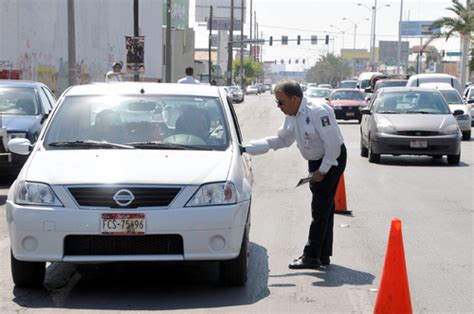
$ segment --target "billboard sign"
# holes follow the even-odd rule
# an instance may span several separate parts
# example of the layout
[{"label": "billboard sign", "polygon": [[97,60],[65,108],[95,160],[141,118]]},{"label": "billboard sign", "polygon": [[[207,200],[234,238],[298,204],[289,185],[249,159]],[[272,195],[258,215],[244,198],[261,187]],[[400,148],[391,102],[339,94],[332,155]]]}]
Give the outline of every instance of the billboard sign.
[{"label": "billboard sign", "polygon": [[[379,41],[379,62],[391,66],[396,65],[397,63],[398,45],[398,41]],[[408,64],[409,46],[409,41],[401,41],[401,64]]]},{"label": "billboard sign", "polygon": [[140,72],[144,72],[144,36],[125,36],[126,42],[126,49],[127,53],[126,58],[127,63],[126,66],[127,72],[135,74],[139,74]]},{"label": "billboard sign", "polygon": [[432,25],[433,21],[402,21],[400,25],[400,30],[401,36],[406,37],[428,37],[434,34],[438,34],[441,32],[440,28],[432,29]]},{"label": "billboard sign", "polygon": [[[188,29],[189,11],[189,0],[173,0],[171,3],[171,24],[172,28],[177,29]],[[167,1],[163,1],[163,26],[167,26],[167,20],[166,16],[167,10]]]},{"label": "billboard sign", "polygon": [[[195,18],[196,22],[207,22],[209,19],[210,10],[210,6],[214,7],[213,8],[213,18],[230,19],[231,13],[231,8],[229,0],[195,0]],[[241,7],[241,1],[234,1],[234,10],[233,14],[235,20],[235,18],[241,19],[242,14]],[[246,0],[244,0],[244,4],[243,8],[244,12],[244,24],[246,20]],[[235,25],[233,29],[236,29]]]},{"label": "billboard sign", "polygon": [[[229,31],[231,28],[231,21],[230,19],[220,18],[213,18],[212,21],[212,30],[223,31]],[[241,20],[234,19],[233,28],[233,30],[240,30],[242,26]],[[209,30],[210,28],[211,20],[207,20],[207,29]]]}]

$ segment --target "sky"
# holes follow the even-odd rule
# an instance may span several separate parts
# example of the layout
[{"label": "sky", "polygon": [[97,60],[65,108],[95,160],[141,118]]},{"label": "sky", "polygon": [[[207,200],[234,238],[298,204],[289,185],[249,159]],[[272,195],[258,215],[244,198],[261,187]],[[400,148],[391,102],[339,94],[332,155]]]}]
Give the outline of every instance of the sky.
[{"label": "sky", "polygon": [[[301,60],[298,66],[292,62],[294,68],[307,68],[314,64],[320,56],[329,52],[339,54],[343,43],[345,49],[352,49],[354,42],[354,24],[342,18],[349,19],[358,24],[356,35],[356,49],[370,49],[371,20],[372,14],[370,8],[374,5],[374,1],[355,0],[351,1],[293,0],[253,0],[253,9],[256,13],[259,32],[267,42],[263,47],[263,61],[271,61],[283,59]],[[403,21],[428,21],[447,16],[454,15],[445,8],[452,6],[451,0],[403,0]],[[380,40],[398,40],[398,22],[400,18],[400,7],[401,1],[385,1],[377,0],[376,27],[376,43]],[[283,46],[278,42],[274,42],[272,46],[268,46],[268,38],[281,39],[282,34],[294,40],[299,35],[304,39],[310,39],[312,35],[318,35],[318,45],[303,41],[299,46],[294,42],[289,42],[288,46]],[[460,42],[458,37],[448,40],[438,39],[431,43],[439,50],[443,49],[447,51],[460,51]],[[196,42],[196,48],[207,48],[208,31],[205,26],[199,26],[195,22]],[[248,13],[250,5],[250,0],[246,0],[248,8],[244,34],[249,35],[249,22]],[[420,39],[402,39],[410,41],[410,46],[419,45]],[[325,46],[323,38],[327,33],[330,37],[330,44]],[[190,20],[193,21],[193,12],[194,0],[190,2],[191,8]],[[306,61],[305,65],[301,64],[303,57]],[[357,2],[364,5],[358,7]],[[240,0],[233,1],[240,4]]]}]

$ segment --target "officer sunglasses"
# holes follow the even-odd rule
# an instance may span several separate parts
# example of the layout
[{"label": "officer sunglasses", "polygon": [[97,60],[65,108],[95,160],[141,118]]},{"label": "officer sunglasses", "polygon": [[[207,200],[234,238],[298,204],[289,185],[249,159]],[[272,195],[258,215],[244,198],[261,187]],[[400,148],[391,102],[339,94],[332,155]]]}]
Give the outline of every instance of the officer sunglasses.
[{"label": "officer sunglasses", "polygon": [[275,100],[275,101],[278,107],[281,107],[286,105],[287,103],[286,101],[284,102],[280,100],[276,99]]}]

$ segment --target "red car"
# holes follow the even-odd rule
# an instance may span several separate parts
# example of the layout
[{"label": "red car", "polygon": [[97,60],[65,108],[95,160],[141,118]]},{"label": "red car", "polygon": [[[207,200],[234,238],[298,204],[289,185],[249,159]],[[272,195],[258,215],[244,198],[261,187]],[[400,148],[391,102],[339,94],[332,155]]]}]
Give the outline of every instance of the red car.
[{"label": "red car", "polygon": [[363,93],[358,89],[348,89],[343,88],[341,89],[337,89],[332,91],[327,100],[329,105],[334,109],[337,119],[350,120],[356,120],[361,121],[361,116],[360,109],[366,106],[366,102]]}]

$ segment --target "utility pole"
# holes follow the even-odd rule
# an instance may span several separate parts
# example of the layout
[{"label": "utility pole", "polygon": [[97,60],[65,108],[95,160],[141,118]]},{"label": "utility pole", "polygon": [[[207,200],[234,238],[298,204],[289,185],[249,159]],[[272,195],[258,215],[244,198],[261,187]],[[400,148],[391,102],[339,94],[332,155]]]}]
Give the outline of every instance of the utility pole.
[{"label": "utility pole", "polygon": [[[258,39],[257,23],[256,20],[256,11],[254,11],[254,39]],[[256,62],[257,58],[255,51],[251,54],[254,56],[254,59]]]},{"label": "utility pole", "polygon": [[228,86],[232,85],[232,74],[233,48],[233,44],[232,46],[233,38],[234,18],[234,0],[231,0],[230,24],[229,38],[228,47],[228,53],[227,74],[227,84]]},{"label": "utility pole", "polygon": [[165,58],[166,62],[165,63],[166,69],[165,78],[165,82],[170,83],[171,81],[171,63],[172,59],[171,38],[171,0],[166,0],[167,2],[167,12],[166,17],[167,21],[166,32],[166,54]]},{"label": "utility pole", "polygon": [[401,0],[400,9],[400,14],[398,32],[398,38],[397,57],[397,74],[400,74],[401,55],[401,26],[403,18],[403,0]]},{"label": "utility pole", "polygon": [[211,56],[212,38],[212,33],[213,13],[213,7],[211,4],[210,8],[209,19],[209,38],[208,57],[208,69],[209,79],[209,83],[211,83],[212,79],[212,60]]},{"label": "utility pole", "polygon": [[244,38],[244,18],[245,14],[244,9],[244,0],[241,0],[241,38],[240,55],[240,59],[239,78],[240,85],[243,89],[244,86],[243,80],[243,58],[244,46],[243,42]]},{"label": "utility pole", "polygon": [[76,84],[76,71],[75,64],[76,66],[75,37],[75,7],[74,0],[68,0],[67,5],[68,30],[68,76],[69,74],[68,80],[70,86]]},{"label": "utility pole", "polygon": [[[139,35],[139,2],[138,0],[134,0],[133,6],[134,22],[134,36],[136,39]],[[135,82],[139,81],[139,78],[138,69],[133,69],[135,70],[134,79]]]},{"label": "utility pole", "polygon": [[[467,68],[468,66],[469,44],[469,36],[466,36],[467,34],[463,36],[461,36],[462,42],[462,47],[461,68],[461,85],[464,90],[467,80],[467,76],[469,72]],[[471,2],[470,0],[466,0],[466,7],[469,11],[470,10]]]},{"label": "utility pole", "polygon": [[[253,35],[252,31],[253,25],[252,4],[252,0],[250,0],[250,12],[249,10],[250,18],[250,24],[249,39],[251,40],[253,39]],[[249,46],[249,57],[252,58],[252,51],[253,47],[251,43]]]}]

